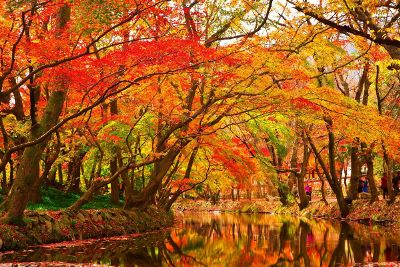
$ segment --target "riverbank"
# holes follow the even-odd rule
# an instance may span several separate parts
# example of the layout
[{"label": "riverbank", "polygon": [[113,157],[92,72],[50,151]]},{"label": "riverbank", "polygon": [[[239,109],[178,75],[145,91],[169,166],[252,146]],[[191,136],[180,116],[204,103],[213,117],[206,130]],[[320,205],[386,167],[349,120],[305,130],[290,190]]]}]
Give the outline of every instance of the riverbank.
[{"label": "riverbank", "polygon": [[164,212],[159,211],[154,208],[148,208],[146,211],[114,209],[88,210],[81,210],[75,215],[69,213],[63,210],[59,211],[27,211],[25,215],[25,225],[21,226],[4,225],[0,225],[0,251],[20,249],[35,245],[45,244],[66,241],[84,240],[90,238],[96,238],[116,236],[159,230],[173,225],[173,216]]},{"label": "riverbank", "polygon": [[197,212],[195,211],[208,212],[230,212],[253,213],[262,213],[285,214],[298,214],[298,208],[296,205],[288,206],[283,206],[279,199],[280,198],[271,198],[270,200],[262,199],[256,199],[250,200],[246,199],[242,199],[238,201],[226,200],[222,200],[215,204],[212,204],[211,202],[203,200],[191,200],[181,199],[174,203],[173,208],[174,210],[183,212],[184,211]]},{"label": "riverbank", "polygon": [[[222,200],[213,206],[209,201],[199,200],[181,200],[174,204],[173,208],[178,211],[188,211],[231,212],[254,213],[289,214],[294,216],[307,217],[334,218],[340,220],[340,211],[336,201],[329,202],[327,206],[323,201],[312,201],[307,208],[300,211],[296,203],[290,206],[283,206],[281,202],[277,199],[266,200],[264,199],[255,199],[253,200],[242,200],[238,201],[226,200]],[[368,199],[354,200],[351,206],[350,213],[345,220],[358,221],[391,225],[400,224],[400,199],[397,199],[394,203],[389,205],[385,200],[380,200],[370,204]]]},{"label": "riverbank", "polygon": [[[350,207],[350,214],[346,218],[346,220],[353,221],[359,221],[375,223],[386,224],[399,224],[400,214],[400,199],[396,199],[394,203],[388,205],[386,200],[382,200],[376,201],[371,204],[368,199],[359,199],[354,201]],[[300,216],[309,216],[327,218],[340,218],[340,213],[339,208],[336,202],[332,202],[327,205],[320,201],[313,202],[304,210],[300,211]]]}]

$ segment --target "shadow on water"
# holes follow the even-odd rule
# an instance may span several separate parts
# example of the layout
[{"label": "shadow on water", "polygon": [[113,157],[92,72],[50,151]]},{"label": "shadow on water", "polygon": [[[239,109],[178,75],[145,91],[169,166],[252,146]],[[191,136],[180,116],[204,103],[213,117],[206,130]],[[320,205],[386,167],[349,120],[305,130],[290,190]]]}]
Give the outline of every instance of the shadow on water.
[{"label": "shadow on water", "polygon": [[148,234],[137,237],[125,237],[65,243],[10,253],[0,254],[0,262],[52,262],[91,263],[120,266],[244,266],[349,266],[374,262],[392,262],[400,260],[399,247],[400,242],[399,237],[388,235],[388,229],[344,222],[321,220],[301,220],[291,217],[285,217],[269,215],[258,215],[194,213],[185,215],[175,228],[168,231]]}]

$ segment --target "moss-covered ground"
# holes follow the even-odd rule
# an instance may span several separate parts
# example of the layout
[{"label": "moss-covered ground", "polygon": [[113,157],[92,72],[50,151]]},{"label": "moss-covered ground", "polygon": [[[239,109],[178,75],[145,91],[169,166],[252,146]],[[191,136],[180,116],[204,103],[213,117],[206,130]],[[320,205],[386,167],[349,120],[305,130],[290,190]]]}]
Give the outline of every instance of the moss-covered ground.
[{"label": "moss-covered ground", "polygon": [[[80,195],[73,193],[66,193],[62,191],[52,187],[51,187],[41,189],[42,201],[39,203],[29,203],[27,210],[57,210],[64,209],[72,205],[75,201],[79,199]],[[111,204],[110,198],[110,194],[105,194],[96,196],[88,203],[83,206],[82,209],[105,209],[121,207],[123,205],[117,205]]]}]

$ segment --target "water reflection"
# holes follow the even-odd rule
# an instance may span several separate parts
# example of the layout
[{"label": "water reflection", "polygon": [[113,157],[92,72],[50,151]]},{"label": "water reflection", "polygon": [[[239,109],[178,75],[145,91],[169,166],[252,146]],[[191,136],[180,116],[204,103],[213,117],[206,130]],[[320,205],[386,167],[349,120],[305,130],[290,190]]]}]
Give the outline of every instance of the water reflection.
[{"label": "water reflection", "polygon": [[55,247],[40,248],[12,253],[0,254],[0,262],[35,261],[58,261],[76,263],[93,263],[120,266],[256,266],[348,266],[372,262],[391,262],[400,260],[399,242],[398,237],[389,235],[389,231],[383,228],[343,222],[320,220],[301,220],[291,217],[286,217],[267,215],[252,215],[195,213],[187,214],[179,220],[176,227],[166,232],[149,234],[134,238],[120,238],[97,240],[76,245],[65,244]]}]

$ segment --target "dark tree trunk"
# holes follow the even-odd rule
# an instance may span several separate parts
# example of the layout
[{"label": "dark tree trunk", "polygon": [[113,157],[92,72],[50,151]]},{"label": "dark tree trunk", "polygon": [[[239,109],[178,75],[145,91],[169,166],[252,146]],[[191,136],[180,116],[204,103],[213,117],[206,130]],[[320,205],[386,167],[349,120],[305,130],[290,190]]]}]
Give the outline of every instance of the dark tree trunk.
[{"label": "dark tree trunk", "polygon": [[[119,187],[119,180],[118,178],[111,182],[111,197],[110,199],[111,203],[116,205],[119,204],[119,194],[120,196]],[[118,168],[118,164],[117,157],[116,155],[110,162],[110,167],[111,175],[113,175],[117,172]]]},{"label": "dark tree trunk", "polygon": [[[111,182],[111,203],[114,204],[119,204],[120,186],[119,179],[116,179]],[[118,154],[117,152],[115,156],[110,162],[111,175],[112,175],[117,171],[118,167]],[[115,98],[114,100],[110,102],[110,108],[111,116],[119,115],[118,114],[118,106],[117,101]]]},{"label": "dark tree trunk", "polygon": [[56,178],[57,170],[56,166],[53,166],[50,171],[48,177],[48,184],[51,186],[55,186],[56,182]]},{"label": "dark tree trunk", "polygon": [[[199,146],[196,146],[193,150],[189,159],[189,161],[185,171],[184,178],[190,178],[191,176],[191,172],[197,155],[198,149],[199,151]],[[177,191],[172,194],[170,198],[165,202],[167,203],[160,203],[164,208],[164,209],[168,211],[176,200],[177,200],[179,196],[186,191],[179,189]],[[194,186],[190,187],[193,188],[194,188]]]},{"label": "dark tree trunk", "polygon": [[57,167],[58,181],[61,186],[63,185],[63,176],[62,165],[60,164],[58,164]]},{"label": "dark tree trunk", "polygon": [[385,165],[384,169],[386,170],[387,176],[387,184],[389,200],[389,203],[393,203],[395,199],[395,192],[393,186],[393,179],[394,175],[393,170],[393,159],[389,158],[389,157],[385,151],[384,153],[384,159]]},{"label": "dark tree trunk", "polygon": [[[290,163],[290,168],[293,170],[297,169],[298,165],[298,154],[299,138],[296,134],[296,137],[293,146],[291,158]],[[292,192],[293,188],[293,187],[296,183],[296,176],[294,172],[290,172],[289,176],[288,177],[288,183],[289,191]]]},{"label": "dark tree trunk", "polygon": [[30,201],[34,203],[38,203],[42,202],[41,191],[40,193],[40,188],[44,180],[48,178],[50,171],[52,168],[54,163],[57,159],[60,151],[61,144],[59,135],[57,132],[57,143],[52,153],[50,152],[50,148],[47,148],[47,155],[45,159],[44,168],[42,175],[34,182],[33,186],[30,191]]},{"label": "dark tree trunk", "polygon": [[341,181],[337,178],[335,166],[335,141],[334,134],[332,130],[333,123],[331,118],[325,117],[324,119],[328,133],[329,142],[328,145],[329,167],[326,164],[322,158],[319,151],[313,142],[310,136],[307,133],[307,138],[309,142],[314,154],[318,161],[318,162],[323,170],[323,172],[335,195],[339,206],[342,217],[346,217],[349,213],[349,208],[344,198],[343,193],[341,186]]},{"label": "dark tree trunk", "polygon": [[[17,171],[15,180],[8,196],[8,202],[5,215],[3,216],[2,221],[8,223],[17,223],[22,222],[23,213],[29,200],[29,192],[35,182],[39,177],[39,164],[41,156],[46,146],[48,141],[43,141],[41,144],[26,148],[22,156],[20,164]],[[39,129],[33,131],[37,131],[32,136],[32,140],[50,128],[55,125],[61,112],[63,101],[64,103],[65,91],[55,91],[49,101],[49,103]]]},{"label": "dark tree trunk", "polygon": [[80,183],[81,171],[82,161],[86,153],[87,152],[81,151],[80,151],[72,158],[68,165],[68,180],[69,186],[67,190],[69,192],[77,193],[78,194],[81,192],[80,187]]},{"label": "dark tree trunk", "polygon": [[[124,173],[121,175],[123,183],[124,183],[124,190],[123,192],[124,196],[124,200],[125,202],[129,202],[132,200],[130,200],[134,194],[135,192],[134,188],[135,178],[135,169],[133,169],[130,173],[128,172]],[[120,169],[124,165],[122,157],[119,153],[118,158],[118,163]]]},{"label": "dark tree trunk", "polygon": [[162,181],[164,177],[167,173],[169,169],[173,164],[175,159],[180,152],[181,148],[175,147],[170,150],[165,157],[158,162],[156,167],[154,168],[149,182],[140,193],[132,197],[130,201],[125,203],[125,209],[136,208],[145,209],[149,205],[153,203],[155,195],[157,192]]},{"label": "dark tree trunk", "polygon": [[5,170],[2,173],[1,187],[2,187],[3,192],[7,192],[8,191],[7,180],[7,174]]},{"label": "dark tree trunk", "polygon": [[9,190],[12,186],[14,182],[14,163],[11,159],[9,162],[10,171],[9,172],[9,184],[8,188]]},{"label": "dark tree trunk", "polygon": [[321,183],[321,189],[320,187],[321,192],[321,196],[323,201],[326,205],[328,205],[327,198],[326,200],[325,184],[325,180],[324,180],[322,175],[319,170],[317,163],[316,164],[316,171]]},{"label": "dark tree trunk", "polygon": [[361,165],[359,156],[358,141],[359,140],[355,140],[351,148],[351,170],[350,185],[348,189],[348,197],[353,200],[358,198],[358,189],[359,181],[361,173]]},{"label": "dark tree trunk", "polygon": [[[392,181],[393,177],[393,160],[389,156],[387,152],[384,140],[381,140],[381,144],[383,152],[384,165],[383,167],[384,171],[387,175],[387,186],[389,199],[389,203],[393,203],[395,199],[395,193],[393,187]],[[375,89],[377,101],[378,111],[381,116],[383,113],[383,107],[382,105],[384,100],[381,96],[379,90],[379,77],[380,69],[377,64],[376,68]],[[393,59],[400,59],[400,49],[392,46],[386,45],[382,45],[388,52]]]},{"label": "dark tree trunk", "polygon": [[94,195],[98,190],[112,182],[113,180],[118,178],[119,176],[127,171],[131,168],[130,164],[127,164],[117,170],[112,176],[107,179],[94,179],[91,184],[87,191],[74,203],[67,209],[72,213],[76,213],[82,206],[90,201]]},{"label": "dark tree trunk", "polygon": [[297,178],[298,189],[300,201],[299,206],[300,210],[301,210],[307,207],[309,203],[309,199],[307,195],[306,194],[304,186],[304,178],[307,172],[308,163],[310,155],[310,151],[307,144],[307,140],[304,136],[303,139],[303,143],[304,141],[303,148],[303,160],[300,173],[296,174]]},{"label": "dark tree trunk", "polygon": [[373,157],[371,152],[370,150],[366,152],[365,160],[367,165],[367,177],[369,185],[371,197],[371,203],[375,202],[375,201],[379,200],[377,187],[376,186],[374,178],[374,174]]}]

